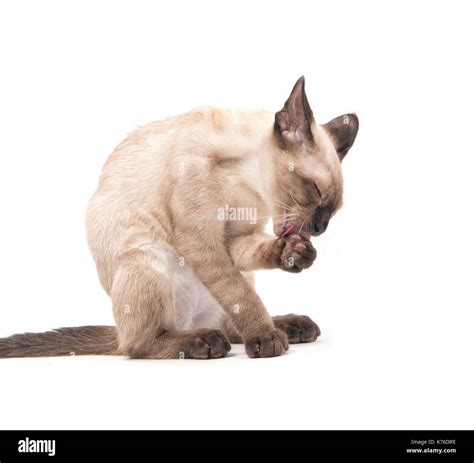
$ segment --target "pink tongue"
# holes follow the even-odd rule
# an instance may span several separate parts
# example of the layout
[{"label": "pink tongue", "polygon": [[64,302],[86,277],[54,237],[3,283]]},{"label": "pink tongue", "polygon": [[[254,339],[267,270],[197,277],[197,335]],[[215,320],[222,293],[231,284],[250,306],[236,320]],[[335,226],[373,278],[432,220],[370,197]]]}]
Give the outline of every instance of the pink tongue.
[{"label": "pink tongue", "polygon": [[284,237],[292,233],[296,230],[297,227],[296,226],[292,224],[285,230],[281,236]]}]

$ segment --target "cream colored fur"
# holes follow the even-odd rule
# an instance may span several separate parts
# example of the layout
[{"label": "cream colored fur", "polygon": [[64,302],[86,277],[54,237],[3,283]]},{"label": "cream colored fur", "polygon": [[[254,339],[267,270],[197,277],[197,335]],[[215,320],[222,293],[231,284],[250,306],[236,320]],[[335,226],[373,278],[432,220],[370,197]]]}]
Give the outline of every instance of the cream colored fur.
[{"label": "cream colored fur", "polygon": [[[307,187],[294,181],[295,177],[313,178],[324,195],[332,194],[339,208],[342,196],[342,180],[339,158],[330,135],[313,121],[310,126],[316,143],[309,149],[305,144],[288,151],[278,145],[274,132],[275,114],[264,111],[239,111],[200,107],[185,114],[149,124],[133,132],[116,148],[104,166],[97,189],[89,203],[86,221],[88,241],[102,285],[112,299],[120,350],[133,356],[157,357],[177,355],[174,350],[162,355],[162,345],[154,345],[155,336],[198,328],[225,329],[226,323],[245,341],[254,337],[275,332],[274,323],[253,288],[251,276],[241,272],[280,266],[273,255],[276,243],[285,226],[283,214],[289,214],[300,227],[299,233],[309,235],[310,219],[306,220],[316,205],[308,203]],[[256,223],[217,220],[217,210],[226,205],[255,209],[259,215]],[[263,234],[263,230],[270,217],[274,217],[274,237]]]},{"label": "cream colored fur", "polygon": [[[297,82],[283,108],[275,114],[264,111],[238,111],[201,107],[182,115],[149,124],[133,132],[114,150],[103,168],[98,187],[89,203],[86,217],[87,237],[102,285],[111,298],[116,327],[89,326],[54,330],[49,332],[19,334],[0,340],[0,357],[105,354],[123,354],[135,358],[185,358],[204,359],[225,357],[231,348],[230,342],[244,342],[249,357],[269,357],[284,354],[289,343],[312,342],[320,335],[319,327],[308,317],[294,314],[271,317],[254,289],[252,272],[261,269],[277,269],[297,273],[311,266],[317,255],[310,238],[324,232],[332,216],[342,204],[342,176],[340,163],[353,143],[359,127],[356,115],[344,115],[320,126],[316,122],[306,97],[303,76]],[[263,233],[270,218],[273,222],[273,236]]]}]

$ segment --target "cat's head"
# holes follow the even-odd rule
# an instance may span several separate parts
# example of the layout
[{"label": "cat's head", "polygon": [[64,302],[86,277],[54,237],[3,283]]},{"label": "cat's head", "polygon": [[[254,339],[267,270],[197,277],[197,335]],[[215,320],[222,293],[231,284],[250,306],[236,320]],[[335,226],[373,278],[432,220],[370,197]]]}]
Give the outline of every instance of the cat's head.
[{"label": "cat's head", "polygon": [[357,135],[359,123],[355,114],[349,114],[338,117],[325,124],[317,125],[306,96],[304,77],[301,77],[296,83],[282,110],[275,114],[274,135],[277,150],[275,163],[276,169],[276,177],[272,200],[274,231],[277,236],[285,236],[291,233],[297,233],[316,236],[322,234],[326,229],[331,218],[342,205],[343,183],[341,162],[351,147]]}]

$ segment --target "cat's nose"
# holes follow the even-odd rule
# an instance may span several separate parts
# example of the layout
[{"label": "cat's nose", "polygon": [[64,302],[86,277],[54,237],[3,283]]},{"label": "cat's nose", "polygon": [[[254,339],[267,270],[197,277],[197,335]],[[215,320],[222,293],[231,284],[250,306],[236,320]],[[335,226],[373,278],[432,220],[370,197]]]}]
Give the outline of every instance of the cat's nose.
[{"label": "cat's nose", "polygon": [[329,217],[327,216],[320,216],[322,217],[317,217],[314,222],[313,234],[314,236],[318,236],[325,232],[328,226],[329,221]]}]

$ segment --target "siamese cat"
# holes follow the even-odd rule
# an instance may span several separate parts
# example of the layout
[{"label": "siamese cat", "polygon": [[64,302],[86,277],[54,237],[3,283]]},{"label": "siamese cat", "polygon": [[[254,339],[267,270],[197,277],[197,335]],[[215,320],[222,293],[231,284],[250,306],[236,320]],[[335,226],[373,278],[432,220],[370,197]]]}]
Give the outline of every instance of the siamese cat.
[{"label": "siamese cat", "polygon": [[[116,327],[98,326],[63,328],[49,332],[18,334],[0,340],[0,357],[49,356],[76,354],[126,355],[132,358],[163,359],[211,359],[225,357],[234,343],[243,343],[250,358],[280,356],[287,351],[290,343],[314,342],[320,334],[319,328],[309,317],[302,315],[270,316],[253,287],[252,271],[263,269],[278,269],[295,274],[311,266],[317,255],[310,238],[324,233],[331,218],[341,206],[343,189],[341,163],[356,138],[359,123],[355,114],[347,114],[322,125],[317,125],[305,93],[305,82],[302,76],[279,112],[225,110],[202,106],[187,113],[141,127],[126,138],[105,162],[97,189],[89,203],[86,218],[87,238],[102,286],[111,298]],[[273,223],[274,236],[263,233],[269,218]]]}]

